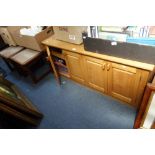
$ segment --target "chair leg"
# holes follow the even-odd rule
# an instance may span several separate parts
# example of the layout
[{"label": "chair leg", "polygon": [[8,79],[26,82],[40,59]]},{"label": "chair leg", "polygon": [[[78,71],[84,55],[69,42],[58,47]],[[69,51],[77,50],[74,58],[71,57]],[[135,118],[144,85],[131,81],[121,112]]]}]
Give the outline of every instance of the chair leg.
[{"label": "chair leg", "polygon": [[4,58],[2,58],[3,60],[11,71],[15,70],[14,69],[10,64],[11,63],[7,62],[9,61]]},{"label": "chair leg", "polygon": [[31,78],[34,83],[36,84],[38,81],[36,77],[31,70],[27,67],[22,67],[28,74]]}]

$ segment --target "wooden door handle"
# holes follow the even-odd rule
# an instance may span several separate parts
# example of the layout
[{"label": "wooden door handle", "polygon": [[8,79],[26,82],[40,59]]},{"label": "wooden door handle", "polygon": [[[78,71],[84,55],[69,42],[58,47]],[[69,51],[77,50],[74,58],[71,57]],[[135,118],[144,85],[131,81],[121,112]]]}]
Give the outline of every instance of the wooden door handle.
[{"label": "wooden door handle", "polygon": [[111,70],[110,69],[110,64],[108,64],[107,67],[107,71]]},{"label": "wooden door handle", "polygon": [[105,62],[102,66],[102,70],[105,70]]}]

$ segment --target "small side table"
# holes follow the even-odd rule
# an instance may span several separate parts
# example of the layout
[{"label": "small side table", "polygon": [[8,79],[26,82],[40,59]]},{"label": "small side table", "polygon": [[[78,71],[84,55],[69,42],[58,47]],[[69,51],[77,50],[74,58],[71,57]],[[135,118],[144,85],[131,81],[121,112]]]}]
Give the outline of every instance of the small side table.
[{"label": "small side table", "polygon": [[43,58],[43,53],[45,52],[41,52],[29,49],[25,49],[23,50],[10,58],[10,59],[12,62],[15,67],[16,65],[16,69],[21,73],[22,71],[22,73],[26,73],[30,76],[34,83],[36,83],[40,80],[46,75],[50,72],[50,68],[39,77],[37,77],[31,69],[32,66],[36,63]]},{"label": "small side table", "polygon": [[7,48],[1,51],[0,50],[0,55],[7,65],[11,71],[14,69],[11,65],[10,62],[9,58],[10,60],[10,58],[24,49],[24,47],[19,46],[13,47],[15,46],[11,46]]}]

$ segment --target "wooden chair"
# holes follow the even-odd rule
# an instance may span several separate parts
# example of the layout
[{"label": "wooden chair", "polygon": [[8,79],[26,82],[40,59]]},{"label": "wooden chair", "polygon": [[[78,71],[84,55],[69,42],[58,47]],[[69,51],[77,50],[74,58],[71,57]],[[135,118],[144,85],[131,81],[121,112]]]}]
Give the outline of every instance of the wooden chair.
[{"label": "wooden chair", "polygon": [[10,47],[3,49],[5,50],[0,51],[0,55],[5,62],[11,71],[12,70],[14,69],[12,65],[11,67],[10,59],[11,57],[18,53],[25,48],[20,46],[13,47],[15,46],[10,46]]},{"label": "wooden chair", "polygon": [[50,66],[48,70],[44,72],[41,76],[37,77],[34,73],[34,71],[32,71],[31,67],[34,65],[40,60],[44,58],[43,54],[45,53],[43,52],[41,52],[29,49],[25,49],[21,51],[10,58],[10,61],[11,59],[13,65],[16,66],[17,71],[20,73],[25,75],[25,73],[29,75],[30,75],[30,76],[34,83],[36,83],[40,80],[46,75],[50,72]]}]

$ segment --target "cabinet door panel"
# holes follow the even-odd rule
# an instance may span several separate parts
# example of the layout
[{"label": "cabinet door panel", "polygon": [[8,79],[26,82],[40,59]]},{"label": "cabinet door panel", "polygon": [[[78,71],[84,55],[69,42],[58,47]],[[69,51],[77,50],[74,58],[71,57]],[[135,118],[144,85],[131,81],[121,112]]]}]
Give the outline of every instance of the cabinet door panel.
[{"label": "cabinet door panel", "polygon": [[69,70],[71,77],[71,78],[75,80],[83,83],[84,82],[84,78],[82,64],[82,56],[78,54],[73,53],[69,53],[68,51],[67,56],[67,62]]},{"label": "cabinet door panel", "polygon": [[85,64],[87,77],[87,81],[88,85],[100,91],[105,92],[107,91],[107,73],[105,69],[106,62],[102,60],[97,59],[88,57],[86,57],[85,60]]},{"label": "cabinet door panel", "polygon": [[111,67],[108,73],[108,77],[109,91],[110,95],[120,99],[133,105],[137,104],[135,102],[137,91],[140,79],[140,72],[138,72],[138,70],[134,68],[126,66],[113,63],[111,63]]}]

